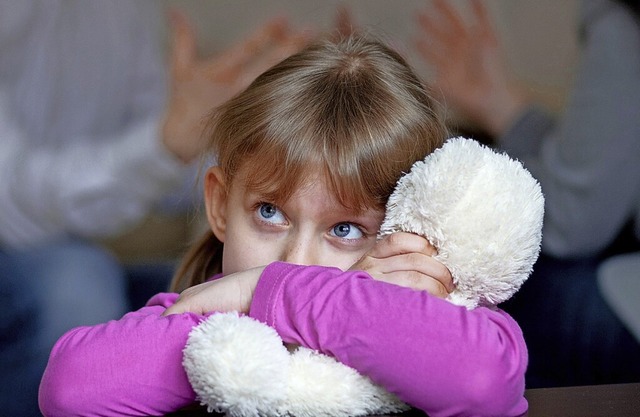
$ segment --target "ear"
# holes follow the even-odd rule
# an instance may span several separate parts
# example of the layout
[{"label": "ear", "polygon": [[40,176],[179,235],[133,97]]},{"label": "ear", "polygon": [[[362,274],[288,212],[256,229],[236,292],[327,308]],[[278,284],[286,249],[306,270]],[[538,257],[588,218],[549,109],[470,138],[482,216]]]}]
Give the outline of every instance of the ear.
[{"label": "ear", "polygon": [[204,187],[205,203],[207,218],[212,231],[220,242],[224,242],[226,230],[226,218],[227,212],[226,208],[227,196],[227,189],[222,171],[219,167],[215,166],[209,168],[206,172],[204,182]]}]

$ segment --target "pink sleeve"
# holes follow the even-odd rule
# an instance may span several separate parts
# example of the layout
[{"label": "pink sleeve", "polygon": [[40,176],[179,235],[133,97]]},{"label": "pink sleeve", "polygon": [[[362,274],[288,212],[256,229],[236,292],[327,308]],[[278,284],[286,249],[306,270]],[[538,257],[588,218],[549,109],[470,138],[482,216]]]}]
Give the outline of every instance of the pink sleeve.
[{"label": "pink sleeve", "polygon": [[470,311],[428,294],[374,280],[364,272],[344,272],[338,269],[313,266],[305,267],[275,262],[265,269],[256,289],[250,315],[275,328],[285,342],[300,344],[333,356],[395,393],[407,403],[428,413],[431,417],[459,415],[491,415],[514,416],[523,414],[528,408],[524,395],[524,375],[527,363],[527,351],[520,328],[512,318],[499,309],[478,308]]},{"label": "pink sleeve", "polygon": [[150,300],[146,307],[127,314],[119,320],[93,326],[73,329],[61,337],[53,348],[40,386],[39,399],[41,411],[46,417],[79,415],[86,416],[123,416],[162,415],[179,409],[195,401],[195,397],[182,366],[182,352],[189,332],[203,317],[192,314],[184,314],[162,317],[161,313],[176,300],[178,294],[159,294]]}]

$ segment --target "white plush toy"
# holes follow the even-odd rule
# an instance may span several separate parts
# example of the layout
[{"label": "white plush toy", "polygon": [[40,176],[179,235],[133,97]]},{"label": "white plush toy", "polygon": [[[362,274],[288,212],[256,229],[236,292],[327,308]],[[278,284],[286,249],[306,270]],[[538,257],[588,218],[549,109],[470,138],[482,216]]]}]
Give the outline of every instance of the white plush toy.
[{"label": "white plush toy", "polygon": [[[413,232],[426,237],[438,250],[437,258],[451,271],[456,288],[448,297],[451,302],[470,309],[480,306],[493,306],[511,297],[528,277],[539,254],[544,201],[539,185],[521,164],[472,140],[456,137],[413,166],[410,172],[401,178],[389,200],[380,236],[399,231]],[[407,410],[407,405],[354,370],[323,354],[301,347],[289,353],[275,330],[246,316],[240,316],[236,313],[214,314],[191,331],[185,350],[183,364],[191,384],[199,399],[209,410],[236,417],[262,416],[335,417],[391,413]]]}]

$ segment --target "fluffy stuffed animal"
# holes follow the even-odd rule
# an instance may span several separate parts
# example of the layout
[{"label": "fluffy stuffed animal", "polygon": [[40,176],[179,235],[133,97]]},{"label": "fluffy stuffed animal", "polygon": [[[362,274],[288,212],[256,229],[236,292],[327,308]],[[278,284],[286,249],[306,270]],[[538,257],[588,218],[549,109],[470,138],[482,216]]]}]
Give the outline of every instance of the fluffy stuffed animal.
[{"label": "fluffy stuffed animal", "polygon": [[[544,201],[539,185],[519,162],[468,139],[456,138],[448,141],[440,148],[412,167],[411,171],[400,179],[388,202],[385,219],[381,227],[380,236],[399,231],[413,232],[426,237],[438,250],[437,258],[451,271],[456,288],[448,297],[451,302],[470,309],[480,306],[493,306],[511,297],[528,277],[539,254]],[[260,416],[335,417],[391,413],[407,410],[407,405],[354,370],[323,354],[301,347],[289,352],[275,330],[246,316],[240,316],[236,313],[214,314],[192,330],[185,348],[183,364],[191,384],[199,399],[209,410],[236,417]]]}]

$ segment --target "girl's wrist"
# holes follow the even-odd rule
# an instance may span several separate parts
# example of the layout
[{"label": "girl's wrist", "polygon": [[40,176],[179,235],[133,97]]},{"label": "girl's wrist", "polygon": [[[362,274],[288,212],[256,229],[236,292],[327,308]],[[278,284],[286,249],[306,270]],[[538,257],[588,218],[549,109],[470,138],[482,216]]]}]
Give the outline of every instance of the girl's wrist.
[{"label": "girl's wrist", "polygon": [[240,273],[240,285],[241,287],[240,292],[243,296],[242,305],[242,311],[245,313],[249,313],[257,285],[260,278],[266,266],[261,267],[253,268]]}]

